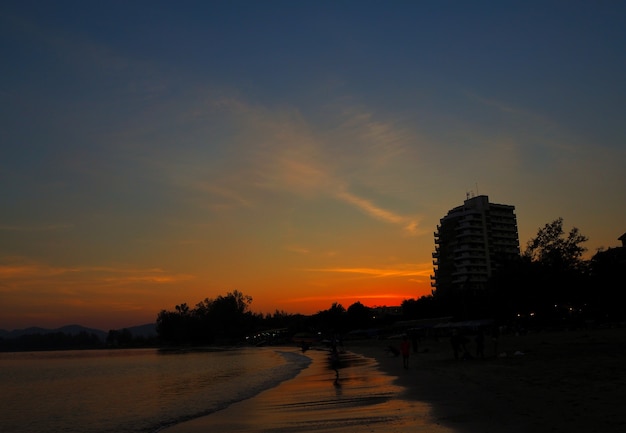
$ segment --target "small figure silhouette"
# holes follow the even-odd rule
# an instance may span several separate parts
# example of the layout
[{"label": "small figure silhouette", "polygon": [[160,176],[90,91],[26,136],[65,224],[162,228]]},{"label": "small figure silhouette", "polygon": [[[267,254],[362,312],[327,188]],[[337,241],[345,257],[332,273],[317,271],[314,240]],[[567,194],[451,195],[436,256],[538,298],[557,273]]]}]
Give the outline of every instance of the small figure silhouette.
[{"label": "small figure silhouette", "polygon": [[404,335],[402,341],[400,345],[400,350],[402,355],[403,361],[403,367],[406,369],[410,368],[409,367],[409,358],[411,347],[411,345],[408,339],[407,335]]},{"label": "small figure silhouette", "polygon": [[331,368],[335,371],[336,375],[335,379],[335,383],[338,383],[339,377],[340,360],[339,355],[336,344],[333,343],[331,346],[330,356],[329,356]]}]

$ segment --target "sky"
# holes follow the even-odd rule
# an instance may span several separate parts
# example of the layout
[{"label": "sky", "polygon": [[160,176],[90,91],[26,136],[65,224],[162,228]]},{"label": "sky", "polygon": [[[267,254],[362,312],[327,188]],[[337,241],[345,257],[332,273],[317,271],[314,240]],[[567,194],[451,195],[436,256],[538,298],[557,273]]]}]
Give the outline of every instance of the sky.
[{"label": "sky", "polygon": [[31,326],[56,327],[74,323],[105,330],[155,322],[158,312],[186,302],[190,306],[237,290],[252,297],[251,312],[311,314],[340,305],[392,306],[430,294],[435,231],[441,218],[471,195],[488,195],[490,202],[515,206],[521,249],[543,226],[561,216],[566,232],[575,226],[588,238],[586,258],[601,248],[620,246],[618,239],[626,230],[626,25],[626,1],[177,1],[108,1],[104,2],[4,0],[0,10],[0,329],[20,329]]}]

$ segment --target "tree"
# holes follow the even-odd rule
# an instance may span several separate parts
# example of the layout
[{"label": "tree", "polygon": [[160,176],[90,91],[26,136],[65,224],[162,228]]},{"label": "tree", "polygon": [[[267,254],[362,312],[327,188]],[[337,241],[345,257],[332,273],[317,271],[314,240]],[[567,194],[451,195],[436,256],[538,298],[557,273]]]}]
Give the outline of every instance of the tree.
[{"label": "tree", "polygon": [[182,315],[186,315],[189,314],[189,308],[187,304],[185,303],[178,305],[175,306],[176,311]]},{"label": "tree", "polygon": [[623,321],[626,317],[626,292],[623,288],[623,283],[626,266],[626,247],[617,247],[598,251],[591,259],[589,264],[590,276],[590,284],[588,289],[590,314],[593,319],[600,322],[618,322]]},{"label": "tree", "polygon": [[356,302],[349,306],[346,312],[347,314],[347,318],[348,326],[353,329],[361,329],[369,327],[372,320],[372,314],[371,309],[365,306],[361,302]]},{"label": "tree", "polygon": [[562,326],[569,326],[580,318],[578,314],[585,300],[585,292],[588,281],[585,262],[581,258],[586,249],[581,244],[589,239],[573,227],[567,235],[563,229],[563,219],[559,218],[539,229],[536,237],[529,240],[526,249],[518,261],[514,261],[500,268],[492,277],[489,284],[490,301],[494,315],[503,319],[507,317],[531,317],[540,326],[554,325],[558,323]]},{"label": "tree", "polygon": [[175,306],[175,311],[162,310],[157,317],[157,332],[162,342],[174,344],[211,344],[217,342],[226,342],[243,337],[247,331],[251,330],[258,318],[248,311],[249,306],[253,298],[235,290],[224,296],[219,296],[215,299],[206,298],[196,305],[194,309],[190,309],[186,303]]},{"label": "tree", "polygon": [[408,320],[415,319],[419,319],[432,318],[444,315],[440,306],[439,300],[432,294],[428,295],[425,295],[417,299],[405,299],[401,305],[404,318]]},{"label": "tree", "polygon": [[188,343],[193,341],[194,337],[192,332],[194,328],[194,316],[191,315],[186,304],[182,304],[175,307],[176,311],[161,310],[157,317],[156,324],[157,334],[162,342],[175,344]]},{"label": "tree", "polygon": [[572,228],[566,238],[564,237],[563,222],[563,218],[559,218],[539,229],[536,237],[528,241],[526,249],[523,255],[531,260],[553,268],[565,270],[570,269],[578,269],[582,263],[581,256],[587,249],[580,245],[588,240],[587,236],[582,235],[576,227]]},{"label": "tree", "polygon": [[237,290],[228,293],[226,296],[218,296],[212,303],[209,309],[210,321],[219,336],[229,338],[242,336],[247,329],[248,321],[246,319],[248,315],[248,308],[252,301],[252,297],[245,295]]},{"label": "tree", "polygon": [[318,312],[315,317],[318,322],[319,328],[328,333],[343,333],[345,326],[346,309],[340,304],[334,301],[330,309]]}]

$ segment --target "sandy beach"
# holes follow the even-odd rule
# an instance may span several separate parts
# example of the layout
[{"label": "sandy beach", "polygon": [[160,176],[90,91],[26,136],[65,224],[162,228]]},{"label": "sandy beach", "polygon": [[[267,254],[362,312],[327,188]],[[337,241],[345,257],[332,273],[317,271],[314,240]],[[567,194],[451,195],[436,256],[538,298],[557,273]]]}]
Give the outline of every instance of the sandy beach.
[{"label": "sandy beach", "polygon": [[345,362],[338,384],[334,382],[335,373],[329,369],[326,351],[312,350],[306,353],[313,358],[312,364],[294,379],[214,414],[165,429],[166,433],[235,432],[406,432],[457,433],[577,432],[620,433],[626,430],[626,417],[622,406],[626,399],[626,329],[607,329],[532,333],[527,335],[504,335],[498,340],[497,355],[488,338],[484,359],[454,360],[449,339],[420,341],[418,353],[411,353],[408,370],[403,368],[401,358],[390,355],[385,349],[389,344],[399,346],[399,340],[345,341],[342,358]]}]

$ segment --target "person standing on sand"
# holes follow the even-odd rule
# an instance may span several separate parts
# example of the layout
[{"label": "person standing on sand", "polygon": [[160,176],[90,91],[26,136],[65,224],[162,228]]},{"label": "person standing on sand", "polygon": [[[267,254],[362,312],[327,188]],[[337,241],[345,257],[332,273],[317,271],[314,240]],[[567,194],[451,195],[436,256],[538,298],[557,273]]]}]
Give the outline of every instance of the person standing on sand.
[{"label": "person standing on sand", "polygon": [[402,355],[403,361],[403,367],[408,370],[409,364],[409,358],[411,347],[411,345],[407,335],[404,335],[402,341],[400,345],[400,350]]},{"label": "person standing on sand", "polygon": [[340,364],[339,353],[336,345],[334,341],[334,339],[331,345],[330,356],[330,362],[331,368],[335,371],[336,375],[335,379],[335,383],[338,383],[339,379],[339,370]]}]

